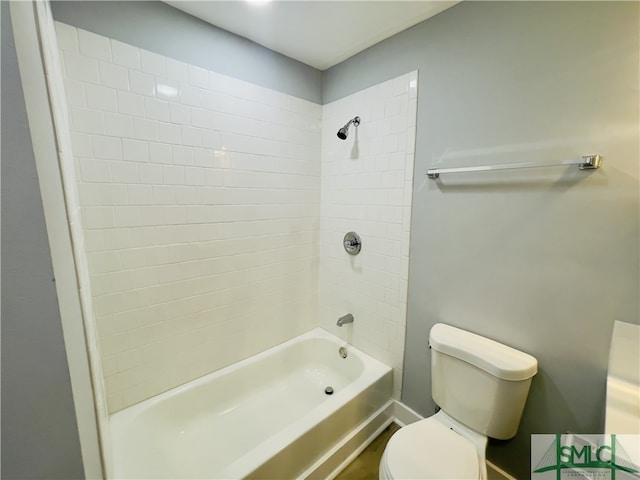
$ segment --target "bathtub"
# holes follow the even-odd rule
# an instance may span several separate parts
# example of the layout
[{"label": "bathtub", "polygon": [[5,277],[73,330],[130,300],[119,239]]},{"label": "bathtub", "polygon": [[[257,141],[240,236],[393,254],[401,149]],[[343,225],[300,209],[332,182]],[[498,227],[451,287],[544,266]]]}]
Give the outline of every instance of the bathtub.
[{"label": "bathtub", "polygon": [[[389,404],[392,386],[391,369],[318,327],[305,334],[235,364],[113,414],[110,418],[111,456],[111,475],[115,478],[183,478],[239,479],[244,478],[321,478],[314,466],[349,439],[350,435]],[[341,346],[347,346],[347,357],[343,359],[339,352]],[[334,389],[332,394],[325,393],[326,386]]]}]

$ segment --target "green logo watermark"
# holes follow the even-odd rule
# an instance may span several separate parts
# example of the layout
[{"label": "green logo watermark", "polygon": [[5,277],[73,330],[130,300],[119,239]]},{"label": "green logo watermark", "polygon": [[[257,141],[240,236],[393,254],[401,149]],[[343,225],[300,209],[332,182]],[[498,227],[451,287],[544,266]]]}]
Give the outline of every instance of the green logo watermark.
[{"label": "green logo watermark", "polygon": [[[607,479],[616,480],[616,473],[619,480],[627,478],[640,478],[640,457],[640,435],[595,434],[591,435],[558,434],[556,435],[532,435],[531,459],[532,471],[532,480],[553,479],[560,480],[581,478],[602,480]],[[630,450],[631,455],[626,451],[623,443]]]}]

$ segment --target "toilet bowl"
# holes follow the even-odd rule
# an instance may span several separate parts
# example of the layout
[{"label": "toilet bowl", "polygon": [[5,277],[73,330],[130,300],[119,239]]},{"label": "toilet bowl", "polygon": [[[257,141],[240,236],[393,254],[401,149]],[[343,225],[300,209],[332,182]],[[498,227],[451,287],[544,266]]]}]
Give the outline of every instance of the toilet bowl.
[{"label": "toilet bowl", "polygon": [[403,427],[395,433],[385,449],[380,464],[379,480],[439,479],[472,480],[483,480],[487,479],[485,457],[487,437],[471,430],[440,410],[436,415]]},{"label": "toilet bowl", "polygon": [[517,433],[532,377],[537,373],[537,361],[534,357],[484,337],[445,324],[435,324],[431,330],[429,340],[432,361],[431,378],[433,400],[442,408],[434,415],[399,429],[389,440],[381,458],[379,472],[379,480],[405,480],[417,479],[487,480],[487,473],[485,455],[488,438],[509,439]]}]

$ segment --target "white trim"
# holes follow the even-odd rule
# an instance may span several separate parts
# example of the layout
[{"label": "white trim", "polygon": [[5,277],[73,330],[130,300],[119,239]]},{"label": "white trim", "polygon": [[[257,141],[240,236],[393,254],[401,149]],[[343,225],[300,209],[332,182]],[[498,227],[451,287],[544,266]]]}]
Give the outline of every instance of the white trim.
[{"label": "white trim", "polygon": [[420,420],[424,419],[424,417],[407,406],[399,401],[395,400],[393,407],[393,417],[396,423],[402,427]]},{"label": "white trim", "polygon": [[97,418],[95,407],[93,386],[86,339],[80,285],[76,269],[78,246],[74,244],[70,229],[74,229],[74,218],[79,212],[72,210],[61,179],[68,171],[64,165],[64,156],[71,154],[68,130],[61,119],[65,119],[66,110],[61,107],[64,103],[59,64],[55,63],[57,43],[48,1],[37,0],[30,2],[11,2],[10,9],[17,55],[41,193],[58,299],[64,340],[69,370],[85,477],[93,479],[103,478]]},{"label": "white trim", "polygon": [[[486,463],[488,468],[488,480],[518,480],[486,459]],[[493,469],[493,473],[489,471]]]},{"label": "white trim", "polygon": [[383,430],[391,424],[394,420],[392,416],[394,400],[391,400],[383,406],[363,422],[346,437],[324,455],[301,475],[298,479],[313,479],[322,478],[325,480],[332,480],[341,472],[381,434]]}]

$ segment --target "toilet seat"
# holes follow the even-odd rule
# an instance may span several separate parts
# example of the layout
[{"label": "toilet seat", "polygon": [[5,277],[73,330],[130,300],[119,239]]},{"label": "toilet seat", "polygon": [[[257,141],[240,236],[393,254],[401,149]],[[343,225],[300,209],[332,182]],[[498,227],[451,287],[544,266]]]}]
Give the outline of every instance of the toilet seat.
[{"label": "toilet seat", "polygon": [[470,479],[477,480],[481,477],[477,450],[473,443],[436,419],[428,418],[403,427],[394,434],[388,443],[382,458],[380,468],[380,478],[403,480],[416,479],[435,479],[442,480],[446,479],[465,480]]}]

